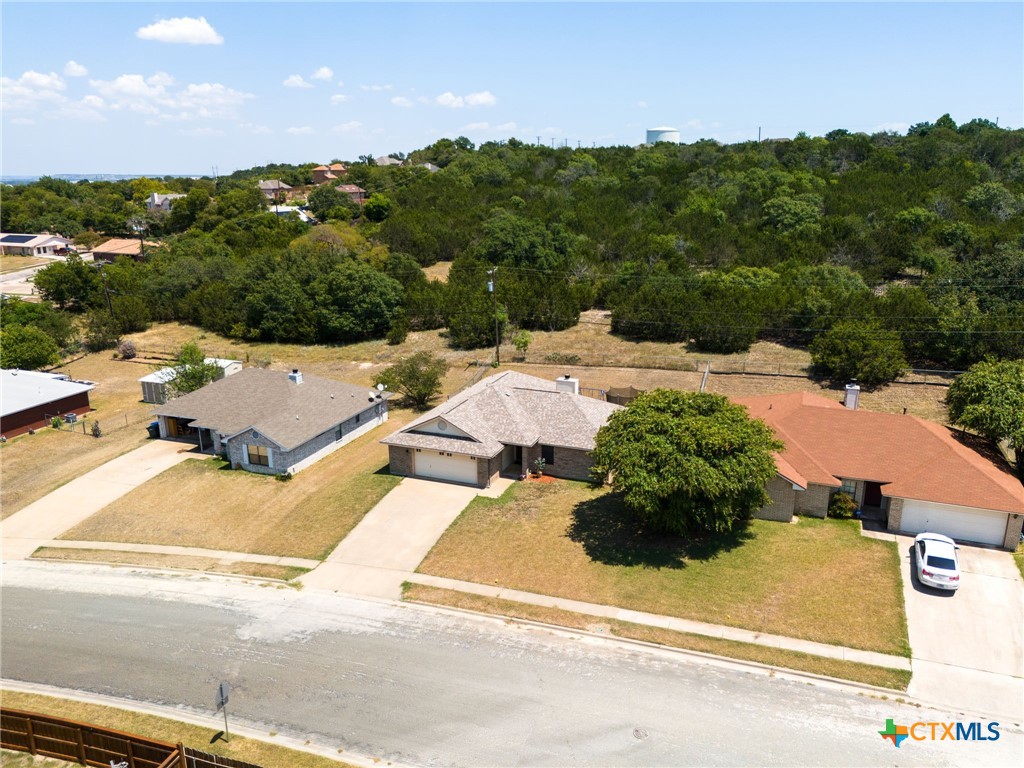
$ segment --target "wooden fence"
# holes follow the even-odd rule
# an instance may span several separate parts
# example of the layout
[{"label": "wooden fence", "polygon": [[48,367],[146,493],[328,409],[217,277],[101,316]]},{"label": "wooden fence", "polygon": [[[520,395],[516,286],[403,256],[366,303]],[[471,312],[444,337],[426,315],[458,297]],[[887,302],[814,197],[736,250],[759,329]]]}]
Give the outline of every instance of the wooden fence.
[{"label": "wooden fence", "polygon": [[66,719],[13,709],[0,709],[0,747],[100,768],[115,766],[126,768],[261,768],[252,764],[226,757],[202,752],[180,744],[173,744]]}]

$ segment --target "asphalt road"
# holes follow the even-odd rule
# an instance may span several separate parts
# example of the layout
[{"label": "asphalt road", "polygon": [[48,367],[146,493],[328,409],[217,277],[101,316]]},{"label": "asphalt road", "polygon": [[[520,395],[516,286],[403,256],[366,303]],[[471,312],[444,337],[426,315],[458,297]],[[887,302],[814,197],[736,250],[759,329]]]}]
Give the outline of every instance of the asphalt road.
[{"label": "asphalt road", "polygon": [[1021,730],[1005,723],[996,742],[905,742],[899,751],[877,734],[889,717],[900,723],[969,719],[866,697],[844,688],[752,673],[727,664],[704,664],[678,654],[430,610],[347,598],[325,592],[256,586],[233,580],[84,566],[25,562],[4,564],[1,672],[4,678],[76,689],[211,714],[216,684],[224,678],[233,684],[231,717],[254,727],[397,762],[437,766],[714,765],[1019,765],[1024,752]]}]

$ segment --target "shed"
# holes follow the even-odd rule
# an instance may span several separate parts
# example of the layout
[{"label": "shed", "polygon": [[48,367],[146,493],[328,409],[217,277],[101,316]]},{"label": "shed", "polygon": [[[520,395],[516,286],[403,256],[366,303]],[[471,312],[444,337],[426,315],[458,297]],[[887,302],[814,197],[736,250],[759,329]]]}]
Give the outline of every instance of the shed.
[{"label": "shed", "polygon": [[[176,372],[173,367],[166,367],[142,377],[138,380],[141,386],[143,402],[161,404],[167,401],[167,384],[175,378]],[[217,364],[219,371],[214,380],[219,380],[243,370],[243,365],[241,361],[215,358],[204,358],[207,364]]]},{"label": "shed", "polygon": [[0,434],[6,438],[47,426],[54,417],[63,417],[72,413],[81,415],[90,412],[89,392],[96,386],[91,382],[72,381],[67,375],[18,370],[1,370],[0,376]]}]

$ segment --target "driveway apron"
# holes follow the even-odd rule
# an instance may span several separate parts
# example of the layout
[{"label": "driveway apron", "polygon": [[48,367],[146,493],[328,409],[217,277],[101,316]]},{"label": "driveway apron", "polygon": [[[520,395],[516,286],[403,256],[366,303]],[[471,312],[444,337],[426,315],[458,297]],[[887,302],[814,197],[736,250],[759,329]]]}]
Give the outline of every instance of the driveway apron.
[{"label": "driveway apron", "polygon": [[368,596],[395,599],[401,597],[401,586],[409,573],[415,570],[439,538],[472,499],[481,493],[479,488],[406,477],[373,508],[328,557],[324,563],[299,579],[306,586]]},{"label": "driveway apron", "polygon": [[140,485],[171,467],[190,458],[204,458],[200,454],[193,452],[188,444],[156,439],[69,482],[14,514],[0,524],[0,538],[2,542],[2,561],[26,560],[35,550],[91,516]]},{"label": "driveway apron", "polygon": [[1021,723],[1024,714],[1024,584],[1011,556],[1007,553],[963,545],[960,549],[961,585],[956,592],[948,593],[920,585],[914,574],[913,538],[897,536],[902,562],[903,590],[912,656],[913,677],[908,692],[914,698],[933,704],[948,706],[952,712],[966,709]]}]

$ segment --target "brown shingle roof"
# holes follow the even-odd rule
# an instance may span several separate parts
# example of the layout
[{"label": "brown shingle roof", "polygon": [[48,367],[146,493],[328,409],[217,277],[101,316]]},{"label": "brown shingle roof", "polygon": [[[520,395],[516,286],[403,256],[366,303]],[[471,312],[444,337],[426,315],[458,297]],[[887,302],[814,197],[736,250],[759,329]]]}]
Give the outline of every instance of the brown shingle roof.
[{"label": "brown shingle roof", "polygon": [[286,373],[255,368],[248,368],[186,395],[173,399],[153,410],[155,415],[194,419],[192,426],[212,429],[226,437],[253,427],[286,450],[291,450],[374,405],[369,398],[370,389],[305,374],[301,384],[294,384]]},{"label": "brown shingle roof", "polygon": [[751,415],[768,423],[787,446],[776,459],[779,475],[806,488],[807,482],[839,487],[839,478],[856,479],[882,483],[882,492],[888,496],[1024,514],[1024,487],[1010,472],[957,441],[949,428],[911,416],[847,409],[839,403],[817,395],[802,392],[758,397],[736,398],[736,402],[746,406]]},{"label": "brown shingle roof", "polygon": [[[139,239],[127,239],[115,238],[107,241],[97,246],[93,249],[93,253],[136,256],[141,254],[141,245]],[[146,241],[146,247],[155,247],[160,244],[154,242]]]},{"label": "brown shingle roof", "polygon": [[[538,443],[582,450],[593,450],[595,433],[620,406],[579,395],[556,391],[555,382],[508,370],[487,378],[461,392],[381,441],[385,444],[414,448],[425,448],[488,458],[498,455],[505,444],[531,446]],[[471,436],[471,440],[415,432],[417,428],[442,416],[454,427]]]}]

